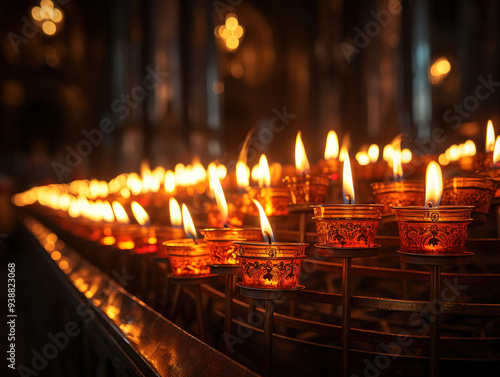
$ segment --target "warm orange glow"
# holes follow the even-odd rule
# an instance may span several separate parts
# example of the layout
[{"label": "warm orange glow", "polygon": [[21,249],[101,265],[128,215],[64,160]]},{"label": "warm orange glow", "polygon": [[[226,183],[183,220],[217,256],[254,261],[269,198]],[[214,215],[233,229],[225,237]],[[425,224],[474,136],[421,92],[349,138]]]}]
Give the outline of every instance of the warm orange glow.
[{"label": "warm orange glow", "polygon": [[109,245],[114,245],[116,241],[115,237],[111,236],[106,236],[101,239],[101,244],[104,245],[111,246]]},{"label": "warm orange glow", "polygon": [[248,166],[242,161],[238,161],[236,165],[236,178],[238,187],[241,188],[245,189],[249,187],[249,178],[250,172]]},{"label": "warm orange glow", "polygon": [[133,201],[131,204],[131,209],[134,216],[137,221],[140,225],[143,225],[150,226],[150,220],[149,216],[142,206],[137,202]]},{"label": "warm orange glow", "polygon": [[118,202],[113,200],[112,204],[112,208],[115,215],[117,221],[121,224],[129,224],[130,222],[129,218],[125,210],[122,205]]},{"label": "warm orange glow", "polygon": [[339,153],[339,160],[340,162],[344,162],[347,154],[348,153],[347,148],[345,145],[342,145],[342,146]]},{"label": "warm orange glow", "polygon": [[211,190],[213,191],[221,217],[220,220],[222,224],[220,225],[224,225],[227,223],[228,215],[228,208],[226,199],[219,179],[213,171],[209,171],[209,179]]},{"label": "warm orange glow", "polygon": [[457,161],[460,157],[458,150],[458,146],[454,144],[449,149],[450,152],[449,155],[451,161]]},{"label": "warm orange glow", "polygon": [[446,57],[440,57],[432,64],[429,70],[429,80],[432,84],[436,85],[441,83],[443,79],[447,76],[451,69],[451,65],[449,61]]},{"label": "warm orange glow", "polygon": [[392,156],[393,176],[394,181],[397,182],[401,180],[402,180],[403,176],[402,161],[401,151],[397,150],[394,150]]},{"label": "warm orange glow", "polygon": [[108,201],[104,201],[102,205],[102,207],[103,217],[104,221],[110,222],[114,221],[115,217],[114,216],[113,211],[109,202]]},{"label": "warm orange glow", "polygon": [[383,160],[387,162],[392,161],[392,156],[394,152],[394,147],[391,145],[393,144],[388,144],[384,147],[383,152]]},{"label": "warm orange glow", "polygon": [[496,140],[493,155],[493,166],[496,168],[500,167],[500,136],[498,136]]},{"label": "warm orange glow", "polygon": [[450,160],[446,154],[447,153],[443,153],[439,155],[438,160],[439,164],[443,166],[447,166],[450,162]]},{"label": "warm orange glow", "polygon": [[378,160],[379,156],[379,149],[378,145],[374,144],[371,144],[368,150],[368,154],[370,161],[370,162],[374,163]]},{"label": "warm orange glow", "polygon": [[355,196],[354,191],[353,180],[349,155],[347,151],[343,166],[343,188],[344,204],[355,204]]},{"label": "warm orange glow", "polygon": [[310,166],[301,137],[301,131],[299,131],[296,138],[295,153],[295,160],[296,170],[297,174],[310,174]]},{"label": "warm orange glow", "polygon": [[182,204],[182,208],[183,224],[186,235],[194,240],[197,238],[197,234],[195,226],[191,216],[187,207],[185,204]]},{"label": "warm orange glow", "polygon": [[266,215],[260,203],[254,199],[253,200],[254,204],[257,206],[259,213],[261,225],[261,229],[264,237],[265,242],[274,242],[274,234],[272,228]]},{"label": "warm orange glow", "polygon": [[355,157],[359,165],[364,166],[368,165],[370,163],[370,159],[368,153],[366,152],[360,152],[356,153]]},{"label": "warm orange glow", "polygon": [[431,161],[427,166],[426,175],[426,183],[425,200],[425,204],[432,207],[437,207],[440,203],[443,189],[443,185],[442,172],[440,165],[435,161]]},{"label": "warm orange glow", "polygon": [[495,132],[492,121],[488,120],[487,126],[486,137],[486,152],[492,152],[494,151],[495,143]]},{"label": "warm orange glow", "polygon": [[326,144],[324,156],[325,159],[329,159],[338,158],[339,152],[339,146],[338,137],[335,131],[332,130],[328,132]]},{"label": "warm orange glow", "polygon": [[258,171],[259,175],[258,179],[259,183],[259,187],[270,187],[271,183],[271,180],[269,167],[267,158],[263,153],[260,157],[259,162],[259,166]]},{"label": "warm orange glow", "polygon": [[171,194],[175,191],[176,185],[175,176],[174,172],[173,172],[169,170],[165,173],[164,188],[167,193]]},{"label": "warm orange glow", "polygon": [[137,195],[141,193],[142,189],[142,182],[138,174],[136,173],[132,173],[128,175],[127,180],[127,187],[133,195]]},{"label": "warm orange glow", "polygon": [[124,241],[119,241],[117,244],[117,248],[121,250],[130,250],[134,248],[135,247],[135,243],[131,240],[122,240]]},{"label": "warm orange glow", "polygon": [[42,29],[45,34],[49,36],[54,35],[56,31],[56,26],[54,22],[50,21],[44,21],[42,25]]},{"label": "warm orange glow", "polygon": [[172,197],[171,197],[169,201],[169,205],[170,221],[172,226],[182,226],[182,216],[180,207],[176,199]]}]

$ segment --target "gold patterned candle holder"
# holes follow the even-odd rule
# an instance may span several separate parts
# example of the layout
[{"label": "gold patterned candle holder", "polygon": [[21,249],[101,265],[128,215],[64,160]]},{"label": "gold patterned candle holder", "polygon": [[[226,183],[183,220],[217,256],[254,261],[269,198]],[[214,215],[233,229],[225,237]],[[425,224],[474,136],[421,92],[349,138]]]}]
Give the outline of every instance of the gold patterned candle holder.
[{"label": "gold patterned candle holder", "polygon": [[[285,216],[289,214],[288,205],[290,202],[290,195],[288,187],[268,187],[260,188],[252,187],[249,191],[250,198],[258,201],[262,206],[267,216]],[[258,215],[257,209],[253,206],[249,206],[249,215]]]},{"label": "gold patterned candle holder", "polygon": [[463,254],[465,251],[465,244],[467,236],[467,225],[472,222],[471,213],[474,208],[473,206],[449,206],[427,207],[411,207],[394,207],[399,228],[399,233],[401,244],[401,251],[405,252],[421,254]]},{"label": "gold patterned candle holder", "polygon": [[233,241],[262,241],[263,239],[261,228],[209,228],[201,231],[201,234],[205,236],[205,241],[208,247],[212,264],[221,265],[229,264],[234,265],[239,264],[237,252],[237,248]]},{"label": "gold patterned candle holder", "polygon": [[208,224],[213,227],[221,227],[226,225],[233,226],[242,226],[245,214],[242,210],[242,208],[238,208],[234,205],[232,203],[228,203],[228,216],[226,224],[223,223],[223,218],[219,208],[216,203],[210,203],[204,208],[208,214]]},{"label": "gold patterned candle holder", "polygon": [[316,224],[320,245],[338,248],[338,247],[353,248],[373,247],[376,233],[381,216],[383,205],[379,204],[340,204],[338,205],[325,205],[311,206],[314,210],[314,217]]},{"label": "gold patterned candle holder", "polygon": [[209,250],[205,242],[199,240],[195,243],[192,239],[180,239],[176,240],[170,240],[162,243],[163,247],[160,249],[158,257],[163,258],[168,258],[173,275],[180,276],[201,275],[210,273],[210,264],[211,262]]},{"label": "gold patterned candle holder", "polygon": [[298,284],[302,261],[306,257],[305,250],[308,245],[307,243],[294,243],[274,242],[270,243],[260,242],[242,242],[238,241],[234,243],[238,246],[238,255],[242,270],[242,285],[248,287],[274,289],[295,289]]},{"label": "gold patterned candle holder", "polygon": [[330,182],[328,177],[317,175],[303,175],[301,176],[288,176],[283,179],[283,181],[287,186],[289,190],[292,204],[319,204],[324,203],[327,195]]},{"label": "gold patterned candle holder", "polygon": [[497,187],[496,194],[495,192],[494,198],[500,198],[500,168],[495,168],[497,169],[491,169],[480,173],[481,177],[482,176],[488,177],[496,182],[498,186]]},{"label": "gold patterned candle holder", "polygon": [[425,202],[425,183],[422,181],[407,181],[389,182],[379,182],[371,184],[375,198],[377,204],[383,204],[382,216],[393,216],[392,206],[418,206]]},{"label": "gold patterned candle holder", "polygon": [[472,213],[472,217],[476,223],[482,223],[486,222],[490,206],[498,185],[494,180],[483,177],[466,177],[464,178],[448,178],[444,180],[444,187],[441,201],[443,205],[458,206],[464,205],[469,206],[474,206]]}]

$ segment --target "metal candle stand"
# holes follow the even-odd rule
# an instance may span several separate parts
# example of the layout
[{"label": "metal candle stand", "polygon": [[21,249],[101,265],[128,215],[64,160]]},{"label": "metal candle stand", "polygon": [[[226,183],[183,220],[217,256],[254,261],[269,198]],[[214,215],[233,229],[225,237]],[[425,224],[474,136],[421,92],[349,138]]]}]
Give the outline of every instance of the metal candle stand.
[{"label": "metal candle stand", "polygon": [[293,289],[280,289],[258,288],[243,286],[241,282],[236,285],[240,287],[240,294],[243,296],[254,299],[262,299],[265,301],[264,340],[264,377],[271,377],[272,353],[273,319],[274,311],[274,300],[278,299],[281,300],[295,300],[300,292],[306,287],[300,285]]},{"label": "metal candle stand", "polygon": [[[234,277],[237,275],[241,275],[241,269],[240,265],[234,264],[222,264],[218,265],[211,265],[210,270],[212,274],[226,275],[225,294],[225,307],[224,330],[225,334],[230,335],[232,327],[232,311],[233,299]],[[225,347],[225,352],[228,356],[230,352],[228,343]]]},{"label": "metal candle stand", "polygon": [[350,331],[351,307],[352,290],[351,289],[351,276],[352,258],[358,258],[378,256],[378,250],[382,245],[374,245],[373,247],[363,248],[336,248],[318,244],[314,246],[321,250],[320,255],[329,258],[342,258],[342,318],[341,341],[341,352],[342,376],[346,377],[350,376],[349,369],[349,359],[351,338]]},{"label": "metal candle stand", "polygon": [[308,214],[312,214],[314,212],[309,203],[304,204],[296,204],[288,205],[289,213],[294,213],[299,214],[299,242],[304,243],[306,238]]},{"label": "metal candle stand", "polygon": [[430,360],[429,371],[431,377],[439,377],[439,364],[440,322],[441,312],[436,310],[432,310],[433,306],[441,308],[444,305],[441,298],[441,266],[464,265],[470,263],[471,257],[474,253],[470,252],[466,252],[462,254],[418,254],[399,251],[401,262],[420,265],[426,265],[431,267],[430,272],[431,283],[429,308],[430,318]]},{"label": "metal candle stand", "polygon": [[[176,275],[172,273],[167,275],[167,278],[174,284],[178,286],[194,286],[195,290],[195,304],[197,319],[198,323],[199,335],[201,341],[205,342],[206,336],[205,338],[204,320],[203,315],[201,293],[201,284],[206,284],[213,283],[218,280],[218,275],[209,274],[201,275]],[[173,306],[173,314],[175,314],[175,309],[177,305],[178,297],[178,290],[176,290]]]}]

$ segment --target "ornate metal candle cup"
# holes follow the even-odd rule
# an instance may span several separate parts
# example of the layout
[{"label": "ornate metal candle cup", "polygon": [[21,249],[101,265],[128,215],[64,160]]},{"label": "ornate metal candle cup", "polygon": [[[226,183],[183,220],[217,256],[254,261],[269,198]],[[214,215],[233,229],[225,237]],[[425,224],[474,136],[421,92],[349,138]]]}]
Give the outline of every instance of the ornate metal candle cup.
[{"label": "ornate metal candle cup", "polygon": [[482,176],[488,177],[493,180],[497,183],[497,189],[494,198],[500,198],[500,168],[495,168],[497,169],[492,169],[485,171],[479,174]]},{"label": "ornate metal candle cup", "polygon": [[262,241],[263,239],[261,228],[209,228],[201,231],[201,234],[203,234],[210,253],[210,257],[213,264],[239,264],[239,261],[237,253],[237,247],[233,241]]},{"label": "ornate metal candle cup", "polygon": [[195,275],[209,274],[211,261],[207,244],[199,239],[196,244],[192,239],[179,239],[177,240],[170,240],[162,243],[163,247],[159,253],[159,257],[168,257],[171,269],[174,274],[178,276]]},{"label": "ornate metal candle cup", "polygon": [[[262,205],[267,216],[285,216],[289,214],[288,205],[290,202],[290,195],[288,187],[265,187],[263,188],[250,188],[249,193],[251,199],[255,199]],[[254,206],[249,206],[249,213],[252,215],[258,215],[258,213]]]},{"label": "ornate metal candle cup", "polygon": [[465,244],[467,236],[467,226],[472,220],[471,213],[474,208],[473,206],[449,206],[427,207],[394,207],[398,224],[402,251],[406,252],[424,254],[463,254],[465,251]]},{"label": "ornate metal candle cup", "polygon": [[360,204],[356,205],[352,204],[340,205],[325,205],[311,206],[314,210],[314,217],[316,224],[318,236],[321,245],[333,247],[373,247],[375,237],[380,219],[383,206],[378,204]]},{"label": "ornate metal candle cup", "polygon": [[324,203],[327,195],[330,182],[329,178],[325,176],[315,175],[303,175],[301,176],[288,176],[283,179],[283,182],[286,183],[290,193],[291,200],[293,204],[305,204],[303,203],[317,204]]},{"label": "ornate metal candle cup", "polygon": [[474,206],[475,208],[472,212],[472,216],[474,220],[481,223],[485,222],[489,213],[490,205],[498,185],[494,180],[483,177],[468,177],[464,178],[448,178],[444,180],[444,185],[442,199],[442,205],[460,205]]},{"label": "ornate metal candle cup", "polygon": [[242,242],[238,241],[234,243],[238,246],[238,254],[242,270],[242,285],[249,287],[275,289],[292,289],[296,288],[298,283],[302,261],[306,257],[305,250],[308,244],[304,243],[291,243],[275,242],[271,243],[259,242]]},{"label": "ornate metal candle cup", "polygon": [[371,184],[375,198],[377,204],[383,204],[382,216],[388,216],[393,215],[392,207],[397,206],[418,206],[425,202],[425,185],[423,181],[400,181],[398,182],[379,182]]},{"label": "ornate metal candle cup", "polygon": [[[224,226],[223,221],[222,215],[216,203],[209,203],[205,208],[208,213],[208,225],[215,227],[219,227]],[[242,226],[245,214],[242,210],[242,207],[238,208],[234,205],[232,203],[228,203],[228,213],[227,224],[234,226]]]}]

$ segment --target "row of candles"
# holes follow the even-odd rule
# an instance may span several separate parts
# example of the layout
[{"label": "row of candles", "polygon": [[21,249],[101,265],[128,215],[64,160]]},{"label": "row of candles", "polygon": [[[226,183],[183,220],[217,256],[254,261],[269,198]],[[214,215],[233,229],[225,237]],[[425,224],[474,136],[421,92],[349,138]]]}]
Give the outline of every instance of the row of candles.
[{"label": "row of candles", "polygon": [[[402,180],[403,174],[401,152],[397,147],[392,156],[394,182],[375,182],[372,186],[376,199],[376,204],[357,204],[349,154],[343,155],[342,180],[344,204],[325,204],[333,174],[338,176],[340,160],[332,159],[323,161],[313,175],[299,131],[297,137],[295,151],[296,173],[283,178],[284,185],[273,186],[269,166],[264,155],[260,158],[258,170],[254,172],[238,162],[235,171],[244,170],[246,190],[236,190],[235,200],[228,205],[221,180],[226,179],[227,171],[221,165],[213,164],[208,169],[208,183],[216,203],[206,207],[210,226],[200,231],[205,239],[198,239],[197,232],[187,206],[180,206],[173,195],[182,193],[175,185],[175,172],[143,169],[142,179],[137,175],[120,176],[109,182],[92,181],[86,186],[81,180],[70,184],[37,187],[14,196],[13,203],[18,206],[33,205],[55,214],[62,227],[108,246],[141,254],[155,253],[160,257],[168,258],[174,275],[200,275],[208,273],[210,265],[241,264],[244,286],[287,289],[296,287],[302,259],[306,256],[306,243],[275,242],[272,229],[266,216],[287,216],[289,205],[312,207],[316,224],[320,247],[339,248],[369,248],[373,246],[379,222],[383,216],[395,215],[398,223],[402,251],[414,253],[455,254],[464,252],[468,224],[473,221],[472,213],[486,215],[500,180],[500,137],[496,141],[489,165],[482,162],[483,170],[473,177],[443,179],[440,165],[434,161],[428,163],[425,182]],[[170,226],[153,226],[144,206],[151,205],[164,206],[165,196],[159,201],[151,194],[159,192],[159,180],[163,175],[165,191],[169,193]],[[262,229],[241,227],[246,214],[259,215]],[[201,191],[205,184],[203,180],[192,179],[182,192],[187,195]],[[251,175],[259,181],[259,187],[247,187]],[[189,171],[205,171],[201,165],[195,165]],[[130,224],[131,214],[138,224]],[[81,186],[86,192],[83,196]]]}]

